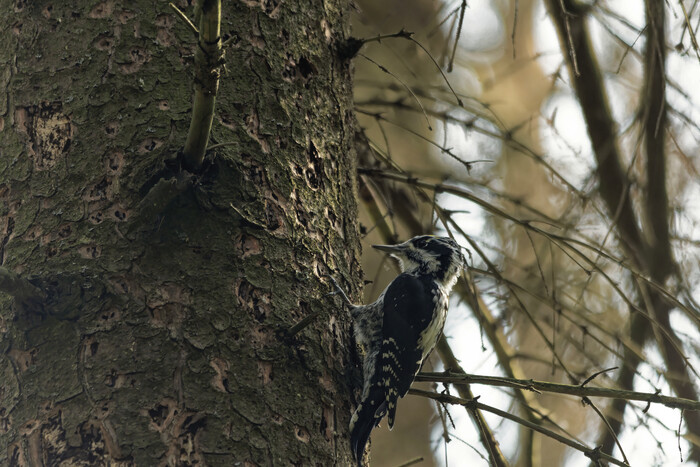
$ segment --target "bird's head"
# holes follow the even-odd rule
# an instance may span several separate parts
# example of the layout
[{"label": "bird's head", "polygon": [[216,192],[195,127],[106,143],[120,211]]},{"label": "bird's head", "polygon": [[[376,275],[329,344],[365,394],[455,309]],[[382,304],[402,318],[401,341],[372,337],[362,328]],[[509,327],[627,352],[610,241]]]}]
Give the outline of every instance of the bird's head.
[{"label": "bird's head", "polygon": [[433,275],[442,282],[453,284],[465,262],[460,246],[455,241],[448,237],[438,237],[427,235],[413,237],[403,243],[395,245],[372,245],[377,249],[388,253],[399,260],[402,271],[412,274],[429,274]]}]

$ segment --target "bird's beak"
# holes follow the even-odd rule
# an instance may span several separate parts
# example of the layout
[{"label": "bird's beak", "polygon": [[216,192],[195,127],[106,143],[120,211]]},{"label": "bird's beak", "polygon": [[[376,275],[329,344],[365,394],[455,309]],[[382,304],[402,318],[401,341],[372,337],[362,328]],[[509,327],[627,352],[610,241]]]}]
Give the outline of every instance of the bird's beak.
[{"label": "bird's beak", "polygon": [[372,245],[372,247],[381,251],[392,254],[399,254],[403,252],[403,246],[401,245]]}]

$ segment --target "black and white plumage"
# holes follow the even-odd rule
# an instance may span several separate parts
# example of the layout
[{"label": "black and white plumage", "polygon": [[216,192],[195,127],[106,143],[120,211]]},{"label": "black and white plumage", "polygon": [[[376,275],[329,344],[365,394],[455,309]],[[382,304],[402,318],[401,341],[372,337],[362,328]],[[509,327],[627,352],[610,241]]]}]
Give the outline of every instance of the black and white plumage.
[{"label": "black and white plumage", "polygon": [[356,337],[365,350],[363,365],[364,384],[360,402],[351,419],[350,425],[352,450],[358,465],[361,467],[364,450],[372,430],[388,412],[388,427],[393,428],[398,399],[406,394],[423,362],[434,347],[442,332],[447,312],[449,294],[464,264],[464,258],[456,241],[446,237],[418,236],[398,245],[377,245],[373,247],[386,252],[399,260],[403,272],[394,279],[374,303],[367,305],[352,305],[340,288],[339,291],[349,305],[354,322]]}]

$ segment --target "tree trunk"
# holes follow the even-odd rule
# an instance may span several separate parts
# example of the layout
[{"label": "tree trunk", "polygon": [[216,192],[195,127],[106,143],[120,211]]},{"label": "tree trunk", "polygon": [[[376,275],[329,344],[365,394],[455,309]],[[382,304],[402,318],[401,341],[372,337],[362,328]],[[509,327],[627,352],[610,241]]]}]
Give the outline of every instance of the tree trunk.
[{"label": "tree trunk", "polygon": [[[211,152],[203,171],[189,178],[191,185],[154,218],[137,225],[138,203],[160,178],[179,170],[171,161],[184,142],[190,116],[195,36],[164,2],[120,1],[29,2],[4,0],[1,31],[0,82],[6,94],[0,101],[0,199],[0,264],[32,282],[47,294],[39,306],[14,303],[8,295],[0,294],[0,465],[347,465],[350,459],[347,432],[357,360],[348,315],[328,295],[327,272],[355,284],[360,276],[352,128],[350,67],[336,51],[347,35],[347,9],[343,1],[224,2],[223,39],[229,38],[211,142],[232,144]],[[282,332],[313,312],[321,315],[291,339]],[[193,15],[183,0],[179,8]]]}]

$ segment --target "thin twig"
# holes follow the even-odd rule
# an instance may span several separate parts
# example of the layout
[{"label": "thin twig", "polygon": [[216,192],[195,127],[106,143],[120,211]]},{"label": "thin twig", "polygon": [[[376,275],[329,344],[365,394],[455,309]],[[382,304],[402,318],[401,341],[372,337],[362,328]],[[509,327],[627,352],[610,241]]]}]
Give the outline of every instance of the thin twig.
[{"label": "thin twig", "polygon": [[[387,209],[387,214],[382,214],[379,204],[379,195],[378,190],[375,190],[372,185],[375,182],[370,178],[362,175],[359,177],[360,187],[359,194],[361,199],[368,211],[370,218],[374,221],[374,225],[365,233],[365,235],[374,230],[375,228],[379,230],[382,238],[393,239],[395,235],[389,224],[386,220],[386,217],[391,215],[392,211]],[[385,201],[383,204],[386,205]]]},{"label": "thin twig", "polygon": [[592,408],[603,422],[606,426],[608,432],[613,438],[620,451],[621,455],[623,456],[624,462],[630,464],[624,450],[615,431],[607,419],[601,411],[592,402],[588,397],[583,397],[582,402],[584,406],[588,406]]},{"label": "thin twig", "polygon": [[[498,467],[506,467],[508,464],[492,431],[482,413],[474,407],[466,406],[472,419],[479,429],[480,440],[482,445],[488,449],[491,464]],[[459,372],[464,373],[458,361],[444,336],[438,341],[436,348],[445,367]],[[455,384],[455,387],[464,400],[475,399],[467,383]]]},{"label": "thin twig", "polygon": [[188,27],[195,35],[195,36],[199,36],[199,31],[196,26],[192,23],[185,13],[180,10],[176,5],[171,2],[169,5],[175,12],[178,16]]},{"label": "thin twig", "polygon": [[680,441],[680,437],[681,429],[683,418],[683,411],[682,409],[680,415],[679,419],[679,423],[677,431],[677,442],[680,459],[681,463],[683,462],[683,456]]},{"label": "thin twig", "polygon": [[572,15],[566,9],[564,4],[564,0],[559,0],[561,8],[561,12],[564,19],[564,22],[567,35],[568,45],[572,66],[573,71],[576,77],[580,77],[580,72],[578,67],[578,63],[573,39],[571,31],[571,27],[569,19],[569,15]]},{"label": "thin twig", "polygon": [[618,369],[618,367],[612,367],[606,369],[595,372],[594,374],[584,380],[585,381],[580,384],[581,387],[583,387],[598,376],[605,373]]},{"label": "thin twig", "polygon": [[512,58],[515,60],[516,58],[516,49],[515,42],[517,23],[518,18],[519,2],[518,0],[514,0],[514,13],[512,30],[511,35]]},{"label": "thin twig", "polygon": [[680,4],[683,12],[686,25],[688,29],[691,42],[697,58],[700,60],[700,55],[699,46],[692,26],[690,20],[688,13],[684,4],[683,0],[679,0],[679,4]]},{"label": "thin twig", "polygon": [[417,457],[399,465],[399,466],[396,467],[408,467],[419,463],[423,461],[425,459],[422,457]]},{"label": "thin twig", "polygon": [[209,151],[223,147],[230,146],[240,145],[240,141],[232,141],[228,142],[224,142],[215,144],[207,147],[207,151]]},{"label": "thin twig", "polygon": [[376,37],[365,38],[361,39],[362,43],[365,44],[371,42],[376,42],[381,43],[382,40],[392,38],[405,38],[410,39],[414,33],[406,30],[402,28],[401,30],[396,33],[390,34],[380,35],[379,33]]},{"label": "thin twig", "polygon": [[463,25],[465,12],[467,7],[467,1],[463,0],[462,2],[458,24],[457,31],[454,41],[453,48],[449,63],[447,69],[448,73],[452,71],[457,48],[461,34],[462,29]]},{"label": "thin twig", "polygon": [[476,384],[514,388],[537,392],[544,392],[573,395],[583,397],[599,397],[604,398],[632,400],[663,405],[670,408],[677,408],[685,410],[700,411],[700,401],[662,395],[657,393],[647,393],[625,390],[574,385],[533,380],[466,374],[460,374],[453,372],[440,372],[436,373],[419,373],[414,381],[421,381],[447,383],[465,382],[471,384]]},{"label": "thin twig", "polygon": [[409,36],[408,39],[413,42],[417,45],[426,53],[442,76],[449,89],[457,101],[457,102],[460,107],[464,107],[463,102],[457,94],[450,83],[447,77],[438,63],[429,51],[419,42],[411,36]]},{"label": "thin twig", "polygon": [[444,147],[432,140],[411,129],[405,127],[400,124],[388,119],[379,113],[371,112],[356,108],[356,112],[362,114],[375,118],[377,120],[381,120],[396,126],[403,130],[432,145],[439,149],[444,153],[450,156],[450,157],[464,165],[468,172],[471,170],[471,164],[478,162],[494,162],[482,160],[476,161],[466,161],[454,153],[451,148]]},{"label": "thin twig", "polygon": [[[445,24],[449,19],[457,13],[461,7],[456,7],[449,13],[436,25],[426,34],[426,37],[429,38],[433,37],[439,30],[441,26]],[[452,34],[448,34],[448,36],[450,35]]]},{"label": "thin twig", "polygon": [[477,409],[495,414],[501,417],[527,427],[575,449],[583,453],[588,457],[594,460],[599,459],[624,467],[630,467],[628,464],[596,449],[592,449],[558,434],[553,431],[514,415],[510,413],[482,403],[477,400],[479,398],[467,399],[454,396],[415,389],[410,389],[409,394],[420,396],[440,401],[441,402],[462,405],[473,410]]},{"label": "thin twig", "polygon": [[312,323],[322,312],[319,310],[308,315],[301,320],[299,322],[292,326],[284,332],[285,337],[291,338]]},{"label": "thin twig", "polygon": [[369,57],[363,54],[357,54],[372,63],[385,73],[388,74],[401,83],[404,88],[409,92],[416,101],[420,107],[422,111],[428,126],[428,129],[432,131],[432,126],[430,125],[430,121],[424,107],[420,100],[411,88],[402,80],[396,75],[391,72],[385,67]]}]

